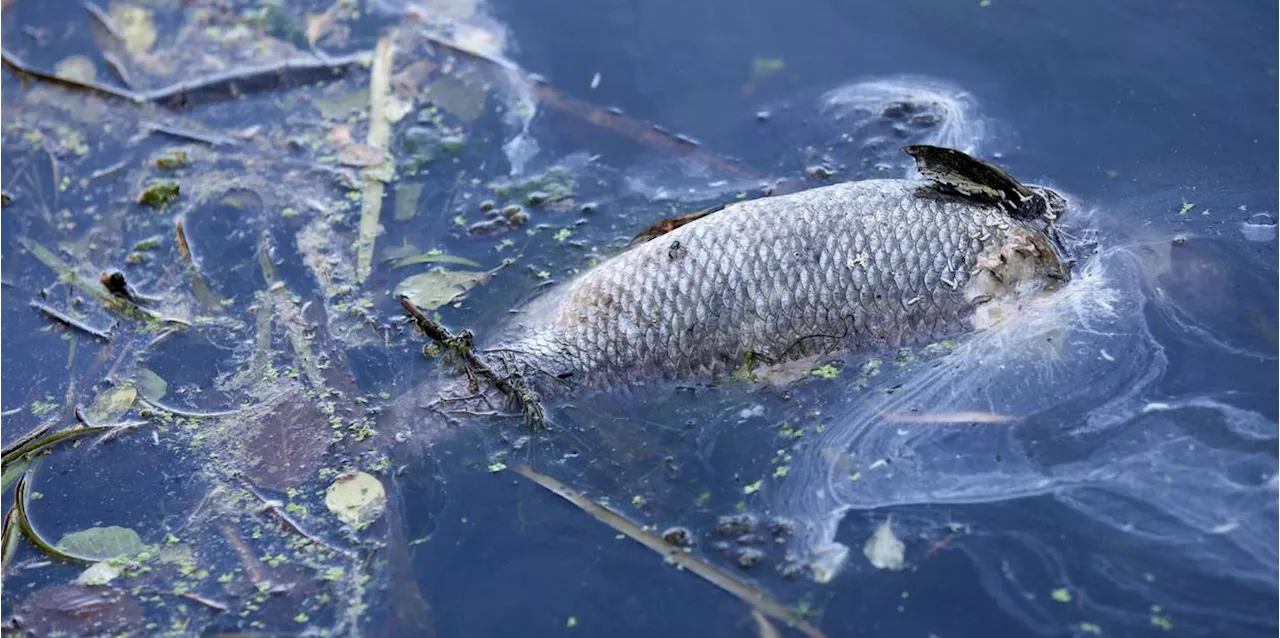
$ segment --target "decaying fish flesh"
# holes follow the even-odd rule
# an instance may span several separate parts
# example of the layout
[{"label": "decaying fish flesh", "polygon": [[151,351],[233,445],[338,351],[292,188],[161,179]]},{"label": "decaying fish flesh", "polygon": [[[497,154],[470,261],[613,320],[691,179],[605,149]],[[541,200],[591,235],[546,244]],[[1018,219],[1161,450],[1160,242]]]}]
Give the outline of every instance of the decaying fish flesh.
[{"label": "decaying fish flesh", "polygon": [[[908,146],[926,180],[887,179],[850,182],[731,205],[634,246],[530,304],[483,352],[501,375],[518,375],[543,394],[579,386],[618,386],[658,379],[712,378],[732,372],[749,360],[768,365],[843,351],[862,351],[935,341],[986,328],[1007,318],[1026,297],[1054,290],[1069,280],[1071,267],[1058,240],[1055,223],[1066,207],[1064,198],[1044,187],[1024,186],[994,166],[947,148]],[[442,389],[438,384],[408,399],[413,408],[427,406]]]}]

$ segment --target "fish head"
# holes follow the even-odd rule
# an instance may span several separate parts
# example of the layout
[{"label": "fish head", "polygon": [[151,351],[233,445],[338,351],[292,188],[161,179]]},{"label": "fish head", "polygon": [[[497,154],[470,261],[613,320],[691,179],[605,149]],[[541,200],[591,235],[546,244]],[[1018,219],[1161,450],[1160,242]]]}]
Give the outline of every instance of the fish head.
[{"label": "fish head", "polygon": [[1060,228],[1060,223],[1070,206],[1068,198],[1049,188],[1037,185],[1027,185],[1032,197],[1024,203],[1023,214],[1019,216],[1024,222],[1026,228],[1032,232],[1026,237],[1036,249],[1036,276],[1044,280],[1050,290],[1069,281],[1076,262],[1068,248],[1066,238]]}]

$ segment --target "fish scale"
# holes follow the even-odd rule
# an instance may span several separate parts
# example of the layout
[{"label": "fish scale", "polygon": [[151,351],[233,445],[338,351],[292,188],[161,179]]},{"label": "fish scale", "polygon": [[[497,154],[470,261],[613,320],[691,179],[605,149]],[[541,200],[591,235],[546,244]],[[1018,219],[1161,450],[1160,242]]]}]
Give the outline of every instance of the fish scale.
[{"label": "fish scale", "polygon": [[1015,232],[1040,234],[1029,222],[1012,217],[993,203],[941,191],[931,182],[908,180],[872,180],[827,186],[782,196],[737,203],[625,251],[529,307],[503,344],[488,352],[505,372],[543,380],[549,375],[584,385],[626,384],[643,379],[712,376],[731,372],[749,359],[772,363],[847,350],[858,351],[938,340],[973,330],[968,320],[974,309],[964,292],[983,254],[997,254]]}]

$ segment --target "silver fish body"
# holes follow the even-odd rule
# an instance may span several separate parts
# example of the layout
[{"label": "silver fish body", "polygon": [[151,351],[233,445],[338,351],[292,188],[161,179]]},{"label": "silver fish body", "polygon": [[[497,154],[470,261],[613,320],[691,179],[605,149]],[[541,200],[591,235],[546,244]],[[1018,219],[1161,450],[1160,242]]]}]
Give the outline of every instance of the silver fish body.
[{"label": "silver fish body", "polygon": [[643,380],[712,377],[731,372],[746,363],[770,364],[841,351],[860,351],[940,340],[990,325],[1022,294],[1051,288],[1070,275],[1051,235],[1052,223],[1015,216],[1000,205],[941,189],[932,181],[870,180],[826,186],[787,195],[737,203],[619,254],[530,305],[487,354],[505,374],[518,373],[539,388],[624,385]]}]

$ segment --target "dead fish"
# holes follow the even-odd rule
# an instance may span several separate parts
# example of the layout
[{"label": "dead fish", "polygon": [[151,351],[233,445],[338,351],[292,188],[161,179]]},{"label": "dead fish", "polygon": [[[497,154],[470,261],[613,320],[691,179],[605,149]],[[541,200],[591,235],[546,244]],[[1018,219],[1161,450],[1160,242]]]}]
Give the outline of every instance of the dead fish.
[{"label": "dead fish", "polygon": [[661,379],[713,378],[731,373],[748,359],[772,365],[814,356],[934,342],[988,327],[1006,318],[1027,296],[1048,293],[1069,281],[1072,269],[1054,226],[1066,209],[1066,199],[1047,188],[1021,184],[999,168],[955,150],[914,145],[905,150],[915,158],[925,180],[885,179],[849,182],[728,205],[657,233],[530,304],[484,353],[503,375],[518,375],[544,393],[575,386],[616,386]]}]

